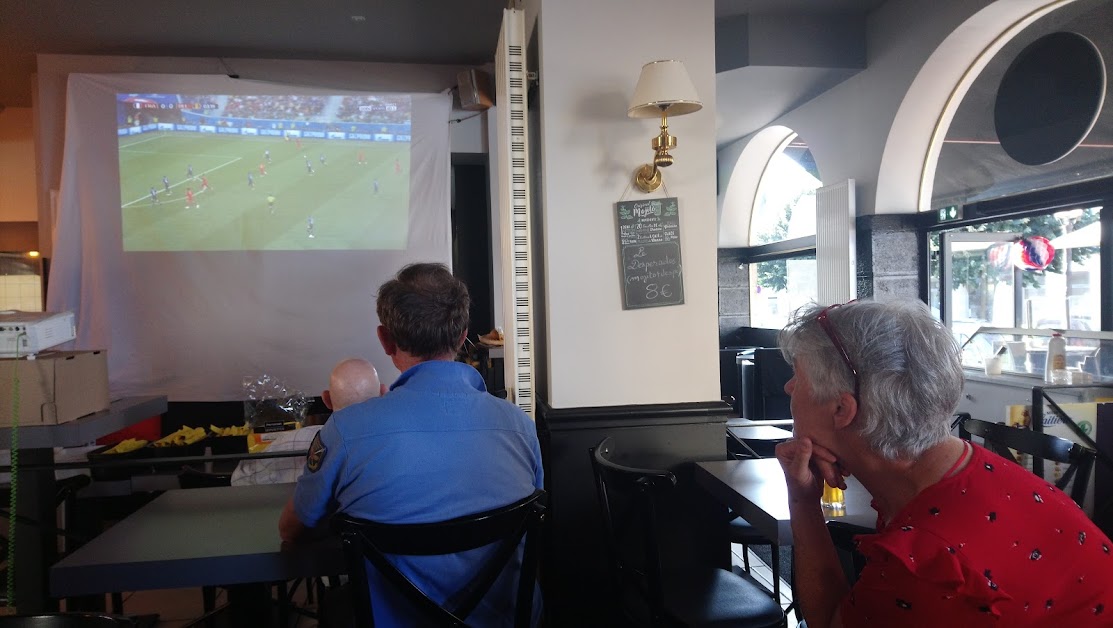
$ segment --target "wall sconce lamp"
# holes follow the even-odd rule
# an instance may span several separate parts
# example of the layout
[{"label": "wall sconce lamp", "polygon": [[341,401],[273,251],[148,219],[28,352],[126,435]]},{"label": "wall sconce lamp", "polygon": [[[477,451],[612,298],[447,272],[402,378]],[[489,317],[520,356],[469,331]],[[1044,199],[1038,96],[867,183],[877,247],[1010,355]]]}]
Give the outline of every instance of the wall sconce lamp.
[{"label": "wall sconce lamp", "polygon": [[660,116],[660,134],[650,142],[654,152],[653,162],[639,167],[635,172],[635,185],[645,193],[654,191],[662,184],[662,174],[660,169],[673,164],[673,158],[668,152],[677,146],[677,138],[668,133],[667,115],[682,115],[699,111],[702,107],[695,89],[682,63],[675,60],[661,60],[644,64],[627,115],[632,118],[651,118]]}]

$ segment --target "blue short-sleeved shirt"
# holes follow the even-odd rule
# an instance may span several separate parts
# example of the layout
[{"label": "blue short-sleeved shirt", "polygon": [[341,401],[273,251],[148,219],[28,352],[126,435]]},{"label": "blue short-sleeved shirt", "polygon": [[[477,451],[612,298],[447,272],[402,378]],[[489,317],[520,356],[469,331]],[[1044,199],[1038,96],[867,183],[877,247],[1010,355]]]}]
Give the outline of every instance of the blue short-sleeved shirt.
[{"label": "blue short-sleeved shirt", "polygon": [[[318,434],[325,451],[315,472],[307,470],[298,481],[294,497],[295,513],[304,525],[315,527],[335,511],[384,523],[421,523],[441,521],[503,506],[527,496],[544,485],[539,445],[533,421],[514,405],[488,394],[477,370],[460,362],[428,361],[404,371],[388,394],[336,412]],[[468,580],[491,547],[449,556],[398,557],[396,563],[419,587],[444,599]],[[469,619],[469,626],[511,625],[517,569],[507,569]],[[376,625],[415,625],[406,601],[384,597],[375,569],[368,569]]]}]

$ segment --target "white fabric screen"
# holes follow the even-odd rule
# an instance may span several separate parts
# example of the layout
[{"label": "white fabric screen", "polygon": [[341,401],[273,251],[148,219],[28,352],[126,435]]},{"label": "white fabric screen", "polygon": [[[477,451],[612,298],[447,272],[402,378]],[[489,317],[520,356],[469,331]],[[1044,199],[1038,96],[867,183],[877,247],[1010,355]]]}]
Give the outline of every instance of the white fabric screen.
[{"label": "white fabric screen", "polygon": [[337,360],[351,356],[367,357],[378,367],[383,382],[391,382],[397,374],[375,338],[375,290],[404,264],[415,261],[451,262],[449,202],[449,95],[413,94],[412,142],[409,169],[408,243],[404,250],[363,250],[123,252],[116,122],[116,93],[249,94],[335,95],[344,93],[209,76],[181,75],[71,74],[68,82],[65,147],[48,295],[49,311],[74,310],[78,329],[77,348],[107,349],[112,397],[164,393],[173,401],[214,401],[243,399],[242,378],[267,373],[310,395],[326,388],[328,371]]}]

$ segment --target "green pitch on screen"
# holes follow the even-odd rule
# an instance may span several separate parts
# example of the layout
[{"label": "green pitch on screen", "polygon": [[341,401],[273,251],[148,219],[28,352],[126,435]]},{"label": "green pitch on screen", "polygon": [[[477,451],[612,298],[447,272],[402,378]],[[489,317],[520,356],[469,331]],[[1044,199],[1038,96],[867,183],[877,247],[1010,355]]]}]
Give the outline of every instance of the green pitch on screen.
[{"label": "green pitch on screen", "polygon": [[[202,133],[172,132],[119,138],[123,249],[127,251],[276,250],[402,250],[407,245],[410,143],[384,143],[301,139],[300,149],[295,141],[268,137],[217,136]],[[194,202],[189,206],[187,190],[192,191]],[[169,194],[162,177],[169,179]],[[202,189],[204,176],[209,189]],[[270,150],[269,164],[264,155]]]}]

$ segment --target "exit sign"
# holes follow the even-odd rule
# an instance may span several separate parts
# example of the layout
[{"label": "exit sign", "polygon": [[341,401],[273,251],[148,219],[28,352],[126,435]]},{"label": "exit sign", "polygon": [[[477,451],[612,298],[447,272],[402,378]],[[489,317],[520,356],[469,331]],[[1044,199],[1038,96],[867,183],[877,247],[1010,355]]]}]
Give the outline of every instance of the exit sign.
[{"label": "exit sign", "polygon": [[938,209],[938,221],[943,222],[958,220],[962,218],[962,206],[954,205],[949,206]]}]

